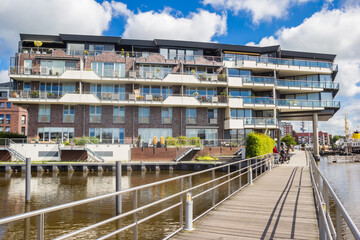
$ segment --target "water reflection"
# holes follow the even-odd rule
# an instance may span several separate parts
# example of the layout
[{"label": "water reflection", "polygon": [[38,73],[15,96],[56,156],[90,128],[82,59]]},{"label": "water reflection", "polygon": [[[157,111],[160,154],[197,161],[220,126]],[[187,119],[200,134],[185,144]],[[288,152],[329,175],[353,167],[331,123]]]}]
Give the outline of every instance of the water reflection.
[{"label": "water reflection", "polygon": [[[31,188],[32,190],[31,203],[26,206],[24,202],[25,196],[25,175],[20,173],[0,173],[0,199],[1,205],[0,218],[34,210],[110,193],[115,191],[115,172],[41,172],[32,174]],[[50,239],[93,223],[99,222],[115,215],[115,198],[111,198],[69,209],[59,211],[45,215],[45,237]],[[179,207],[160,215],[147,222],[143,223],[139,226],[139,239],[159,239],[178,228],[179,214]],[[122,172],[122,188],[124,189],[158,181],[188,173],[184,171],[148,171],[144,172],[136,171],[132,172]],[[0,227],[0,239],[35,239],[37,219],[33,218]],[[151,187],[138,192],[138,206],[143,206],[149,203],[166,197],[179,191],[179,180]],[[132,221],[132,215],[120,221],[105,225],[78,236],[78,239],[84,238],[89,239],[100,237]],[[212,191],[194,200],[195,217],[211,205]],[[140,219],[178,202],[180,197],[176,197],[160,206],[152,207],[138,214]],[[133,192],[122,195],[123,212],[131,210],[133,205]],[[192,186],[196,185],[212,179],[211,172],[192,178]],[[224,197],[227,190],[227,183],[216,191],[216,198],[218,202]],[[132,229],[120,235],[124,239],[131,239]],[[187,177],[184,181],[184,187],[189,187],[190,181]],[[239,180],[235,180],[231,187],[233,189],[237,188]],[[217,172],[215,176],[220,176],[225,173]],[[241,182],[246,183],[246,174]],[[201,189],[193,192],[193,195],[197,194]]]},{"label": "water reflection", "polygon": [[[359,229],[360,227],[360,163],[352,162],[343,162],[333,163],[330,161],[328,162],[326,157],[321,159],[319,166],[320,170],[326,177],[340,200],[354,222]],[[345,227],[346,228],[344,220],[342,223],[343,231],[343,235],[344,239],[352,239],[352,235],[348,230],[344,231]],[[336,211],[334,201],[330,201],[330,209],[332,218],[336,223],[335,218]]]}]

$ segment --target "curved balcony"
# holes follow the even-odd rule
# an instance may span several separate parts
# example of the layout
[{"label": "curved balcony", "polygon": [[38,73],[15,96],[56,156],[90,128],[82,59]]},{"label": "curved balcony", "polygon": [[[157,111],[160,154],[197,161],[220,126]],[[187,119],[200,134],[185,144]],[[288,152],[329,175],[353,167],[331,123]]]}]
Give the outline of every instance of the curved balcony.
[{"label": "curved balcony", "polygon": [[340,101],[333,101],[309,100],[304,100],[290,99],[286,99],[284,100],[280,99],[276,101],[279,107],[296,108],[340,108]]},{"label": "curved balcony", "polygon": [[278,79],[277,81],[277,85],[278,89],[299,89],[310,90],[308,89],[315,90],[330,89],[339,90],[339,83],[329,82],[309,81],[294,80]]}]

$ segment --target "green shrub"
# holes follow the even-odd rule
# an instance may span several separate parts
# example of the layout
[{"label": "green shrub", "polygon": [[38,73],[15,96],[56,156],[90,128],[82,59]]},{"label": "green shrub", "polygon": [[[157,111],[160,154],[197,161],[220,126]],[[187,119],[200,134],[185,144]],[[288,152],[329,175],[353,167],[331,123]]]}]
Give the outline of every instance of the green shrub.
[{"label": "green shrub", "polygon": [[89,141],[94,144],[97,144],[101,141],[96,137],[91,137],[90,136]]},{"label": "green shrub", "polygon": [[281,138],[281,142],[284,142],[286,146],[295,145],[296,143],[294,138],[289,134],[287,134],[287,135]]},{"label": "green shrub", "polygon": [[273,152],[273,148],[275,144],[274,140],[268,136],[264,134],[251,132],[247,135],[246,142],[246,157],[249,158],[267,154]]},{"label": "green shrub", "polygon": [[70,145],[70,142],[67,141],[67,142],[62,143],[66,146]]},{"label": "green shrub", "polygon": [[80,138],[74,138],[74,140],[73,140],[75,144],[75,145],[79,145],[83,146],[84,145],[88,142],[86,137],[82,137]]},{"label": "green shrub", "polygon": [[179,135],[178,140],[179,145],[186,145],[187,143],[187,137],[185,136],[180,136]]},{"label": "green shrub", "polygon": [[165,143],[166,143],[167,146],[175,146],[177,142],[175,138],[167,136],[166,139]]},{"label": "green shrub", "polygon": [[0,132],[0,138],[27,138],[27,136],[25,135],[20,134],[16,133],[8,132]]},{"label": "green shrub", "polygon": [[189,144],[191,145],[200,146],[200,137],[190,137],[189,140]]}]

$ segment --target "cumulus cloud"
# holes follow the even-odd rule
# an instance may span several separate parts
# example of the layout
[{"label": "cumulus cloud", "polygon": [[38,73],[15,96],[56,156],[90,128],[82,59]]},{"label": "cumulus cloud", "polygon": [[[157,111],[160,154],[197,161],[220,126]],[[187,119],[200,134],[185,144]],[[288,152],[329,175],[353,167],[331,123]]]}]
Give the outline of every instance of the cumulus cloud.
[{"label": "cumulus cloud", "polygon": [[280,44],[283,49],[329,53],[337,54],[335,61],[339,66],[339,71],[335,81],[340,82],[340,90],[338,94],[343,101],[341,102],[342,108],[327,122],[323,122],[319,124],[319,129],[336,133],[337,134],[344,134],[344,111],[350,112],[349,116],[354,128],[360,124],[360,118],[355,117],[360,109],[358,105],[358,98],[360,91],[360,48],[358,47],[360,40],[360,29],[355,27],[360,21],[360,5],[347,2],[342,9],[329,9],[325,8],[320,11],[315,13],[298,26],[280,29],[274,36],[265,37],[257,44],[253,42],[247,45],[256,45],[267,46],[276,44]]},{"label": "cumulus cloud", "polygon": [[155,12],[156,11],[140,12],[136,14],[131,14],[127,19],[123,36],[125,38],[157,39],[173,39],[186,40],[207,41],[211,41],[214,36],[226,34],[227,25],[226,24],[226,15],[219,15],[215,13],[211,13],[205,10],[200,10],[197,12],[190,13],[188,17],[177,16],[178,14],[172,14],[172,10],[166,7],[163,11]]},{"label": "cumulus cloud", "polygon": [[8,70],[0,70],[0,83],[7,82],[10,80],[8,74]]},{"label": "cumulus cloud", "polygon": [[26,0],[12,0],[10,1],[2,1],[0,11],[0,42],[5,44],[0,45],[0,53],[6,53],[13,52],[16,48],[19,37],[19,33],[48,34],[68,33],[77,34],[91,34],[100,35],[103,31],[107,30],[112,17],[112,13],[111,4],[105,1],[102,5],[93,0],[34,0],[30,1]]},{"label": "cumulus cloud", "polygon": [[275,18],[282,18],[288,15],[288,10],[291,6],[303,4],[312,0],[255,0],[257,1],[251,0],[203,0],[203,5],[210,5],[216,9],[224,9],[229,10],[234,12],[234,14],[238,14],[241,10],[251,14],[253,23],[257,24],[262,21],[269,21]]}]

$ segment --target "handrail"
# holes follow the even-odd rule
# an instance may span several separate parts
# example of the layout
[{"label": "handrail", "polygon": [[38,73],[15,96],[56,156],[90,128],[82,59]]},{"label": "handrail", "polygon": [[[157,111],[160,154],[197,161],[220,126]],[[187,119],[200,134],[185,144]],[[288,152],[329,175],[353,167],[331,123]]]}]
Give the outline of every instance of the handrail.
[{"label": "handrail", "polygon": [[[317,209],[319,212],[319,223],[320,239],[341,239],[342,235],[342,231],[341,218],[343,218],[348,228],[352,234],[355,239],[360,240],[360,232],[339,199],[326,178],[321,172],[318,167],[312,154],[306,149],[306,157],[309,165],[311,178],[313,186],[318,207]],[[335,204],[336,210],[336,229],[330,215],[330,197],[332,198]]]},{"label": "handrail", "polygon": [[[225,184],[228,184],[227,196],[222,201],[228,198],[248,184],[239,185],[239,187],[231,193],[231,182],[237,179],[239,182],[242,175],[247,174],[249,178],[254,171],[254,176],[252,179],[254,180],[261,176],[271,168],[266,166],[269,163],[273,164],[274,162],[273,154],[269,154],[233,162],[197,172],[183,175],[127,189],[99,196],[60,205],[54,206],[0,219],[0,225],[13,222],[31,217],[38,216],[38,239],[44,239],[44,215],[52,212],[98,201],[104,199],[110,198],[127,193],[137,194],[144,189],[175,181],[180,181],[180,186],[179,190],[171,195],[159,200],[154,200],[146,205],[139,207],[135,204],[133,209],[119,215],[90,225],[58,237],[58,239],[63,239],[86,231],[132,214],[136,214],[141,211],[150,207],[167,201],[176,197],[180,197],[181,200],[170,206],[167,206],[157,212],[138,220],[134,219],[132,223],[130,223],[126,226],[102,237],[105,238],[114,234],[118,233],[131,227],[137,228],[138,224],[147,220],[164,212],[179,206],[180,214],[179,218],[180,228],[181,229],[183,226],[182,212],[184,203],[182,199],[185,195],[187,193],[200,188],[201,192],[196,195],[197,197],[202,192],[204,193],[217,188]],[[212,173],[212,180],[193,186],[191,185],[192,177],[210,172]],[[227,168],[227,173],[219,177],[215,178],[215,170]],[[213,202],[212,206],[199,216],[201,216],[218,205],[214,202],[215,196],[215,192],[213,192]],[[189,186],[185,189],[183,185],[185,179],[189,179]],[[203,189],[199,187],[209,186],[211,182],[211,189]],[[239,167],[237,170],[231,171],[231,166]],[[218,183],[217,181],[227,177],[226,181]],[[241,163],[247,163],[246,166],[241,168]],[[180,230],[176,229],[173,233],[169,233],[172,235]],[[135,237],[136,238],[137,231],[134,231]],[[134,203],[138,203],[135,199]],[[248,181],[253,181],[249,179]]]},{"label": "handrail", "polygon": [[95,157],[99,159],[103,162],[104,162],[104,160],[101,156],[90,149],[89,148],[85,148],[85,151],[86,149],[88,153],[89,152]]}]

